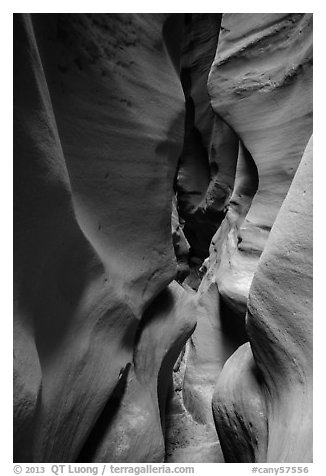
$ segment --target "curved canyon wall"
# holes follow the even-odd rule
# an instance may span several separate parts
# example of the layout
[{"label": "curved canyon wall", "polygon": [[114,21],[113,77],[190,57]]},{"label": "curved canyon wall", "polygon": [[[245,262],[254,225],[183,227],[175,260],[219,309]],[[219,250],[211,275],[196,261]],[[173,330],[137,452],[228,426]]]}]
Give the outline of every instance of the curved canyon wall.
[{"label": "curved canyon wall", "polygon": [[14,14],[14,461],[19,462],[308,462],[312,460],[312,143],[312,14],[225,14]]}]

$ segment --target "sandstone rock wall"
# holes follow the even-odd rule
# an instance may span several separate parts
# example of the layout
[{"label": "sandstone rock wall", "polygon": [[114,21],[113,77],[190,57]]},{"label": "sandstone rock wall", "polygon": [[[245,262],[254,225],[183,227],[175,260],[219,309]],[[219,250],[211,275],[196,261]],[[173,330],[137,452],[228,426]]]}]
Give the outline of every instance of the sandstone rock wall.
[{"label": "sandstone rock wall", "polygon": [[[215,435],[209,431],[213,425],[210,405],[216,381],[225,363],[238,347],[248,341],[245,319],[249,289],[261,254],[281,204],[286,195],[312,130],[312,15],[273,15],[223,14],[216,55],[209,74],[208,87],[215,115],[208,161],[217,167],[216,179],[212,178],[205,197],[212,191],[214,207],[220,206],[220,217],[215,216],[216,233],[211,242],[209,257],[202,268],[207,271],[201,281],[197,295],[197,327],[188,344],[186,367],[183,378],[183,392],[184,414],[188,416],[188,428],[194,426],[188,414],[206,430],[204,446],[210,445],[213,453],[204,457],[209,461],[222,461]],[[241,379],[244,383],[244,411],[260,412],[259,399],[250,410],[250,396],[256,384],[248,371]],[[249,354],[242,354],[232,368],[234,373],[229,376],[235,388],[226,387],[225,392],[240,392],[235,383],[249,365],[240,364],[241,358],[249,362]],[[259,455],[247,447],[242,450],[243,461],[265,461],[267,445],[265,440],[265,450],[260,449]],[[259,440],[266,437],[266,417],[262,417],[253,435]],[[232,441],[233,447],[240,443],[235,435]],[[205,225],[201,223],[197,228],[199,235]],[[227,431],[239,433],[239,428],[232,430],[229,424]],[[227,461],[229,457],[222,442],[222,447]],[[251,357],[251,366],[256,367]],[[222,434],[226,442],[228,435]],[[202,445],[199,438],[196,445]]]},{"label": "sandstone rock wall", "polygon": [[312,293],[312,180],[311,173],[312,141],[306,146],[312,133],[312,14],[229,14],[14,14],[14,459],[18,462],[302,462],[311,460],[312,337],[311,333]]},{"label": "sandstone rock wall", "polygon": [[[134,360],[136,332],[145,309],[175,277],[176,267],[172,244],[170,219],[174,176],[183,138],[184,102],[181,84],[166,47],[162,30],[169,17],[165,15],[15,15],[14,65],[15,69],[15,249],[15,381],[16,385],[15,418],[15,461],[76,461],[88,436],[124,373],[123,369]],[[186,324],[168,343],[171,352],[190,331]],[[157,423],[157,398],[153,397],[152,417],[162,441],[162,433]],[[155,447],[152,452],[149,447],[144,458],[155,459],[159,450]],[[151,384],[157,385],[160,357]],[[191,328],[194,317],[189,312],[187,319]]]},{"label": "sandstone rock wall", "polygon": [[238,462],[276,462],[280,461],[295,462],[312,462],[312,138],[308,144],[290,189],[274,224],[254,277],[249,296],[246,326],[250,342],[240,347],[228,361],[220,374],[213,399],[213,411],[221,443],[228,460]]},{"label": "sandstone rock wall", "polygon": [[247,171],[245,176],[240,169],[225,222],[211,242],[217,249],[214,270],[221,295],[238,307],[239,312],[244,313],[249,289],[257,263],[277,214],[284,199],[312,132],[312,14],[224,14],[217,51],[209,76],[208,89],[212,99],[212,107],[236,133],[242,144],[242,152]]}]

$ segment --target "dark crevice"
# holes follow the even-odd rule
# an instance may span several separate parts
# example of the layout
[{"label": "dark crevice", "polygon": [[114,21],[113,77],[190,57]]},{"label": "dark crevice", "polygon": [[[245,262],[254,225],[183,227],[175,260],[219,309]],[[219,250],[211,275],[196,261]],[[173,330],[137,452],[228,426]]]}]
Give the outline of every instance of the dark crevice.
[{"label": "dark crevice", "polygon": [[230,205],[235,209],[236,209],[242,221],[247,214],[251,206],[254,197],[259,187],[259,176],[256,164],[251,154],[245,146],[242,141],[240,141],[239,156],[233,194],[230,201]]},{"label": "dark crevice", "polygon": [[224,333],[226,340],[227,338],[235,349],[237,348],[249,340],[246,330],[245,321],[245,315],[240,315],[237,311],[233,310],[221,295],[220,298],[220,313],[223,333]]},{"label": "dark crevice", "polygon": [[105,435],[120,407],[122,399],[126,389],[128,375],[132,364],[128,362],[125,367],[121,369],[118,382],[116,386],[90,432],[76,460],[76,463],[88,463],[94,461],[94,457],[98,448],[100,447]]},{"label": "dark crevice", "polygon": [[175,69],[179,77],[180,74],[181,53],[184,35],[185,14],[178,13],[170,15],[163,25],[162,35],[168,54]]},{"label": "dark crevice", "polygon": [[[190,245],[190,258],[197,257],[202,261],[207,257],[211,239],[224,215],[218,212],[207,209],[203,205],[212,177],[212,171],[209,159],[209,151],[196,124],[196,106],[194,100],[193,82],[194,68],[198,67],[198,60],[202,55],[197,58],[198,53],[194,52],[193,42],[198,34],[196,29],[202,21],[209,31],[214,31],[213,40],[209,45],[209,51],[205,53],[205,59],[202,67],[207,78],[216,50],[221,19],[221,14],[207,16],[206,14],[185,14],[185,35],[181,61],[181,71],[180,78],[185,97],[186,106],[185,129],[183,151],[179,160],[174,186],[177,200],[177,209],[180,217],[184,223],[184,233]],[[192,187],[187,178],[190,172],[194,182]],[[212,110],[211,133],[213,133],[213,125],[214,115]],[[207,90],[207,106],[210,111],[210,102]]]}]

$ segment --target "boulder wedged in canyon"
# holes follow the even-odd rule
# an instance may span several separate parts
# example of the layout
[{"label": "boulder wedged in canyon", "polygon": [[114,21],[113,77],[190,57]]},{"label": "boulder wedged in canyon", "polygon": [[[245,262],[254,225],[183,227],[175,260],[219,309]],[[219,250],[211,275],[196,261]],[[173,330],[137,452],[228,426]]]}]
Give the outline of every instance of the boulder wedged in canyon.
[{"label": "boulder wedged in canyon", "polygon": [[14,458],[16,462],[173,462],[302,462],[311,460],[311,279],[311,142],[300,160],[312,132],[312,15],[306,14],[14,14]]},{"label": "boulder wedged in canyon", "polygon": [[235,352],[225,366],[218,380],[213,400],[213,411],[224,454],[229,462],[312,462],[312,247],[312,138],[306,148],[302,160],[275,222],[255,273],[249,295],[246,326],[250,341]]}]

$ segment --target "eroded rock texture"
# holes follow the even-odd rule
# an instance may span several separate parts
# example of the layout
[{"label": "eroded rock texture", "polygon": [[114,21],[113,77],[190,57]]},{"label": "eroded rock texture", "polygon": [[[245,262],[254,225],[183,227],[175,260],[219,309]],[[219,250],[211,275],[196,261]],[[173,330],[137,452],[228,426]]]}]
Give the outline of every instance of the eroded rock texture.
[{"label": "eroded rock texture", "polygon": [[[17,383],[17,431],[22,443],[17,446],[16,460],[53,461],[75,461],[87,437],[117,384],[123,368],[133,361],[135,333],[145,308],[175,278],[176,266],[172,245],[170,219],[174,175],[183,140],[184,100],[178,76],[165,46],[164,27],[169,20],[166,15],[25,15],[15,17],[15,214],[16,222],[15,291],[16,313],[15,379]],[[189,312],[189,323],[194,319]]]},{"label": "eroded rock texture", "polygon": [[214,110],[231,126],[241,141],[235,184],[226,219],[211,243],[216,249],[214,266],[220,293],[229,304],[243,314],[246,309],[246,301],[252,277],[274,221],[300,161],[305,147],[312,133],[312,16],[308,14],[224,14],[218,48],[210,73],[208,84]]},{"label": "eroded rock texture", "polygon": [[17,462],[303,462],[312,460],[312,178],[311,173],[312,135],[312,14],[209,14],[15,14],[14,19],[14,457]]},{"label": "eroded rock texture", "polygon": [[213,399],[213,411],[221,443],[229,460],[237,462],[264,461],[272,462],[285,461],[291,462],[312,460],[312,257],[312,138],[307,147],[290,189],[278,215],[255,273],[249,296],[246,326],[251,343],[240,347],[228,361],[220,375]]}]

